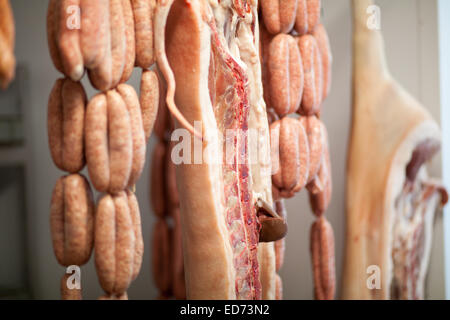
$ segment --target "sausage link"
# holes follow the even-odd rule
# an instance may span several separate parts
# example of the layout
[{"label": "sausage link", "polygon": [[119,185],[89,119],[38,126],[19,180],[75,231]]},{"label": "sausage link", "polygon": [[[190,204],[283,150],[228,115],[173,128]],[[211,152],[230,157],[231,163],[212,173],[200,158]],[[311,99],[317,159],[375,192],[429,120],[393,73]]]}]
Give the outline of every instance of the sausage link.
[{"label": "sausage link", "polygon": [[308,28],[308,32],[312,33],[314,31],[320,20],[321,4],[321,0],[306,0],[307,10]]},{"label": "sausage link", "polygon": [[322,100],[325,100],[329,93],[331,87],[332,57],[328,35],[325,28],[322,24],[319,24],[314,31],[313,34],[317,42],[319,50],[321,56],[322,66],[323,82],[322,80],[323,85],[323,89]]},{"label": "sausage link", "polygon": [[82,300],[82,296],[81,289],[82,288],[78,289],[75,288],[70,290],[67,284],[68,278],[72,275],[68,274],[64,274],[61,280],[60,284],[60,288],[61,296],[62,300]]},{"label": "sausage link", "polygon": [[50,221],[51,235],[54,253],[57,260],[60,265],[66,265],[65,252],[65,232],[64,217],[65,213],[64,194],[65,189],[64,186],[64,177],[57,180],[54,188],[52,194],[50,209]]},{"label": "sausage link", "polygon": [[268,70],[270,81],[270,90],[271,106],[280,117],[297,111],[300,105],[303,89],[303,73],[302,58],[298,47],[293,37],[289,35],[281,34],[273,39],[270,45],[269,52]]},{"label": "sausage link", "polygon": [[82,85],[78,82],[74,82],[67,78],[63,83],[62,90],[63,122],[62,128],[63,130],[63,138],[62,163],[64,170],[73,173],[78,172],[85,166],[84,147],[84,130],[85,112],[87,100],[86,94]]},{"label": "sausage link", "polygon": [[14,78],[15,76],[15,71],[16,61],[14,56],[15,36],[15,29],[13,13],[11,7],[9,0],[0,0],[0,70],[0,89],[6,89]]},{"label": "sausage link", "polygon": [[329,154],[328,141],[327,135],[325,135],[325,140],[323,160],[317,176],[307,187],[309,192],[310,205],[312,209],[314,214],[319,217],[326,211],[330,203],[332,194],[332,184],[331,167],[331,163]]},{"label": "sausage link", "polygon": [[130,176],[128,183],[128,187],[135,185],[141,174],[145,164],[146,144],[145,136],[141,114],[139,99],[133,87],[126,84],[122,84],[117,87],[117,89],[126,105],[130,116],[132,136],[132,146],[133,150],[132,159],[132,166]]},{"label": "sausage link", "polygon": [[103,59],[99,63],[98,65],[88,70],[88,75],[91,83],[97,90],[104,91],[109,90],[112,86],[112,63],[111,40],[110,13],[109,8],[109,2],[107,5],[108,8],[103,11],[104,15],[100,27],[100,35],[101,46],[104,51]]},{"label": "sausage link", "polygon": [[122,98],[116,91],[110,90],[107,94],[108,110],[107,114],[108,118],[108,130],[109,152],[110,182],[108,190],[111,193],[116,193],[125,189],[128,183],[131,171],[132,161],[132,137],[130,121],[130,117],[126,106]]},{"label": "sausage link", "polygon": [[95,189],[101,192],[105,192],[108,190],[110,182],[110,174],[108,142],[108,130],[107,99],[105,94],[101,93],[94,96],[88,104],[86,113],[85,128],[85,132],[86,158],[89,175]]},{"label": "sausage link", "polygon": [[128,202],[128,198],[125,192],[120,192],[118,195],[113,197],[115,208],[115,218],[116,224],[115,237],[116,245],[115,258],[116,268],[114,292],[117,296],[125,292],[132,280],[135,254],[135,236],[133,223]]},{"label": "sausage link", "polygon": [[165,219],[158,219],[154,226],[152,242],[152,258],[153,278],[157,288],[158,288],[163,295],[169,295],[172,284],[172,274],[170,266],[171,265],[170,250],[170,231]]},{"label": "sausage link", "polygon": [[136,48],[136,65],[144,69],[148,68],[155,62],[154,49],[153,15],[156,4],[156,0],[130,0],[133,8],[135,30]]},{"label": "sausage link", "polygon": [[94,205],[92,192],[86,177],[79,175],[68,175],[64,181],[64,201],[65,213],[64,217],[65,233],[65,259],[68,264],[83,265],[88,261],[92,251],[94,224]]},{"label": "sausage link", "polygon": [[98,278],[101,286],[105,292],[110,294],[113,293],[114,289],[116,273],[116,263],[115,259],[116,245],[116,210],[112,195],[104,195],[100,200],[98,204],[95,219],[95,262]]},{"label": "sausage link", "polygon": [[122,0],[110,0],[110,16],[111,38],[112,71],[112,80],[111,87],[116,87],[122,77],[125,64],[126,46],[126,38],[124,18],[122,6]]},{"label": "sausage link", "polygon": [[299,35],[303,35],[307,33],[313,33],[318,24],[320,19],[321,1],[319,0],[299,0],[295,21],[294,29],[296,30]]},{"label": "sausage link", "polygon": [[50,94],[48,106],[48,120],[47,118],[49,146],[53,160],[56,166],[62,170],[74,173],[79,172],[85,166],[84,149],[84,120],[86,104],[86,95],[84,89],[81,84],[67,78],[57,80]]},{"label": "sausage link", "polygon": [[141,268],[143,256],[144,247],[142,233],[141,219],[138,201],[134,193],[129,190],[125,190],[128,198],[128,203],[132,220],[134,233],[135,237],[135,247],[133,269],[132,280],[135,280],[137,277]]},{"label": "sausage link", "polygon": [[52,196],[50,214],[50,222],[53,246],[55,255],[59,263],[64,266],[73,265],[81,266],[88,261],[92,250],[93,243],[94,205],[92,193],[89,184],[84,176],[77,174],[70,175],[61,177],[56,183]]},{"label": "sausage link", "polygon": [[80,35],[78,23],[80,23],[79,19],[80,7],[80,0],[61,0],[58,40],[60,55],[64,71],[64,73],[74,81],[78,81],[83,77],[84,69],[83,58],[80,47]]},{"label": "sausage link", "polygon": [[321,166],[324,152],[324,143],[325,136],[323,123],[315,116],[304,116],[299,119],[305,129],[308,139],[309,146],[310,152],[310,161],[309,175],[308,182],[311,182],[316,176]]},{"label": "sausage link", "polygon": [[335,277],[334,242],[334,237],[332,228],[328,221],[324,217],[320,217],[311,227],[310,240],[310,248],[311,252],[314,282],[315,299],[322,300],[330,300],[334,298],[335,290]]},{"label": "sausage link", "polygon": [[271,124],[271,145],[272,151],[278,149],[279,155],[279,159],[277,154],[272,155],[272,161],[275,161],[274,167],[278,167],[278,169],[272,176],[272,181],[275,188],[279,189],[280,197],[289,198],[302,189],[306,185],[309,174],[309,149],[307,137],[305,130],[299,121],[296,119],[285,117]]},{"label": "sausage link", "polygon": [[15,41],[15,29],[14,18],[10,2],[9,0],[0,0],[0,12],[1,16],[0,23],[0,31],[5,37],[7,45],[12,51],[14,51]]},{"label": "sausage link", "polygon": [[308,31],[308,19],[307,0],[298,0],[298,3],[296,15],[294,28],[296,32],[300,35],[305,35]]},{"label": "sausage link", "polygon": [[62,73],[64,73],[64,70],[62,64],[58,46],[57,41],[59,30],[59,25],[60,17],[59,19],[60,11],[60,0],[50,0],[49,3],[47,13],[47,37],[48,45],[50,56],[54,65],[56,69]]},{"label": "sausage link", "polygon": [[295,21],[297,6],[297,0],[261,0],[261,8],[263,20],[265,25],[267,29],[271,34],[288,33],[292,30]]},{"label": "sausage link", "polygon": [[320,53],[315,38],[311,35],[305,35],[298,38],[298,43],[302,58],[304,74],[304,87],[300,110],[298,111],[303,115],[307,115],[318,114],[320,111],[320,106],[322,101],[323,89],[322,78],[323,80],[322,69],[322,65]]},{"label": "sausage link", "polygon": [[130,117],[127,106],[119,93],[112,89],[105,94],[98,94],[89,102],[86,117],[86,155],[89,173],[95,188],[103,193],[107,191],[113,194],[125,189],[129,181],[132,166],[133,152],[133,147],[131,123]]},{"label": "sausage link", "polygon": [[123,73],[119,83],[124,83],[130,78],[134,68],[136,55],[135,36],[135,28],[134,23],[133,12],[130,0],[122,0],[122,4],[123,14],[125,26],[126,48],[125,59],[125,63]]},{"label": "sausage link", "polygon": [[98,0],[94,1],[90,0],[80,0],[81,10],[81,21],[80,44],[85,66],[90,69],[94,69],[101,63],[104,58],[109,46],[106,36],[105,28],[108,24],[107,20],[109,17],[109,0]]},{"label": "sausage link", "polygon": [[63,141],[63,118],[62,95],[62,90],[64,79],[58,79],[55,83],[52,89],[49,97],[47,119],[48,140],[50,152],[54,163],[58,168],[64,171],[63,163],[62,159]]},{"label": "sausage link", "polygon": [[150,180],[150,197],[151,203],[154,213],[157,217],[162,218],[166,215],[166,203],[165,174],[165,167],[164,163],[166,156],[166,144],[161,141],[157,143],[154,149],[151,163]]},{"label": "sausage link", "polygon": [[[294,187],[292,190],[294,192],[298,192],[307,184],[307,180],[309,176],[309,152],[310,154],[309,146],[305,129],[297,119],[298,124],[298,134],[296,135],[297,139],[293,141],[298,144],[298,149],[294,155],[298,159],[294,162],[295,164],[295,175],[298,175],[298,178]],[[280,136],[281,138],[280,150],[287,150],[290,148],[289,141],[290,131],[287,126],[281,126]],[[288,170],[284,172],[283,179],[285,182],[289,181],[289,169],[290,165],[289,157],[290,151],[287,152],[287,156],[286,157],[283,151],[281,153],[281,159],[284,159],[283,163],[289,163],[287,166]]]},{"label": "sausage link", "polygon": [[14,78],[15,74],[15,70],[16,62],[12,48],[8,46],[7,41],[4,35],[0,31],[0,53],[1,51],[0,58],[0,89],[6,89]]},{"label": "sausage link", "polygon": [[[160,89],[159,80],[156,72],[151,70],[144,70],[143,68],[142,72],[140,88],[140,102],[142,114],[143,125],[145,133],[146,141],[150,138],[157,115],[160,97]],[[156,132],[156,126],[155,129]]]},{"label": "sausage link", "polygon": [[106,194],[100,200],[97,209],[95,225],[95,258],[97,274],[101,285],[104,291],[109,295],[119,296],[125,293],[132,279],[135,260],[135,235],[133,219],[130,211],[128,195],[123,191],[115,195]]}]

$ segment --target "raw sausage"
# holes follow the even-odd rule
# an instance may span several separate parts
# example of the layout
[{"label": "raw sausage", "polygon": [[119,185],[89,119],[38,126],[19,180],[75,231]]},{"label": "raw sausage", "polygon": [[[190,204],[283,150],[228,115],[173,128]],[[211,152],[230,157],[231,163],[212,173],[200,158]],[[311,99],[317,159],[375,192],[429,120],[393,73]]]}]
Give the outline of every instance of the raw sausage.
[{"label": "raw sausage", "polygon": [[85,66],[90,69],[96,68],[101,63],[105,56],[106,52],[109,48],[109,44],[107,40],[106,29],[109,25],[107,21],[109,18],[109,0],[98,0],[94,1],[90,0],[80,0],[81,8],[81,26],[80,41],[81,49]]},{"label": "raw sausage", "polygon": [[155,122],[157,116],[160,96],[160,89],[159,80],[156,72],[152,70],[142,70],[141,82],[140,87],[140,102],[142,113],[143,126],[145,132],[146,142],[150,138]]},{"label": "raw sausage", "polygon": [[125,189],[128,184],[132,165],[132,147],[132,136],[129,112],[121,96],[114,90],[107,91],[108,112],[107,110],[108,124],[109,160],[110,174],[110,182],[108,192],[115,193]]},{"label": "raw sausage", "polygon": [[119,82],[122,83],[126,82],[130,77],[133,71],[135,64],[136,53],[135,42],[135,31],[133,13],[131,4],[130,0],[122,0],[123,15],[125,26],[126,47],[125,58],[125,63],[122,76]]},{"label": "raw sausage", "polygon": [[56,183],[52,196],[50,212],[50,222],[52,239],[55,256],[60,264],[64,266],[75,265],[81,266],[89,260],[93,245],[94,213],[94,207],[93,196],[88,181],[84,176],[77,174],[70,175],[61,177]]},{"label": "raw sausage", "polygon": [[101,192],[105,192],[109,189],[110,179],[109,152],[108,147],[108,127],[107,102],[106,95],[101,93],[94,96],[88,104],[86,113],[85,128],[85,132],[86,158],[89,175],[95,189]]},{"label": "raw sausage", "polygon": [[289,35],[281,34],[273,39],[270,45],[269,52],[268,69],[270,81],[270,90],[271,106],[276,112],[280,116],[296,112],[299,108],[303,90],[303,73],[302,58],[298,47],[293,37]]},{"label": "raw sausage", "polygon": [[297,0],[261,0],[261,9],[264,22],[267,29],[271,34],[289,33],[293,27],[295,20],[297,8]]},{"label": "raw sausage", "polygon": [[122,7],[122,0],[110,0],[110,16],[111,38],[112,71],[112,76],[111,87],[116,87],[122,77],[123,72],[125,64],[126,46],[126,38],[124,18]]},{"label": "raw sausage", "polygon": [[155,6],[155,0],[131,0],[134,15],[136,46],[136,65],[144,69],[149,68],[155,61],[154,53],[153,26],[153,14]]},{"label": "raw sausage", "polygon": [[83,58],[80,47],[80,0],[61,0],[61,5],[60,9],[58,41],[57,42],[64,71],[64,73],[74,81],[78,81],[83,77],[84,69]]},{"label": "raw sausage", "polygon": [[97,274],[101,285],[104,291],[109,294],[120,295],[126,291],[132,279],[133,275],[135,252],[135,236],[133,222],[128,202],[128,198],[125,192],[121,192],[113,196],[106,194],[100,200],[97,209],[95,225],[95,258]]},{"label": "raw sausage", "polygon": [[128,183],[128,187],[135,185],[141,174],[145,164],[146,145],[145,136],[141,114],[139,99],[133,87],[126,84],[120,84],[117,88],[117,90],[120,94],[127,108],[129,114],[132,134],[132,164],[130,176]]},{"label": "raw sausage", "polygon": [[58,46],[57,42],[59,31],[60,0],[50,0],[49,2],[47,14],[47,38],[50,55],[54,65],[56,69],[62,73],[64,73]]}]

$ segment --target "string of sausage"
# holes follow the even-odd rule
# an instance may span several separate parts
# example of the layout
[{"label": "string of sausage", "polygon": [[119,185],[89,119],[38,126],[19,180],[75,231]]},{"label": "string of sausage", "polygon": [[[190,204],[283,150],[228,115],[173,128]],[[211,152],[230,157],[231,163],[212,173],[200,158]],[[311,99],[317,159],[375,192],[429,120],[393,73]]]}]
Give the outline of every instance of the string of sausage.
[{"label": "string of sausage", "polygon": [[[47,18],[48,43],[50,54],[56,69],[64,74],[65,78],[57,80],[50,95],[48,107],[48,125],[49,145],[53,161],[58,168],[69,173],[58,180],[54,189],[51,204],[51,229],[54,251],[59,263],[66,267],[73,265],[80,266],[86,264],[95,246],[95,264],[100,284],[106,294],[99,299],[127,299],[127,290],[131,282],[137,277],[142,263],[143,245],[139,207],[134,191],[134,187],[142,172],[145,160],[146,144],[151,134],[158,107],[158,80],[154,71],[146,69],[153,65],[152,16],[155,1],[109,0],[50,0]],[[81,288],[69,289],[68,282],[71,278],[64,274],[61,284],[62,299],[81,299]],[[124,83],[130,78],[135,65],[142,67],[141,92],[140,98],[132,87]],[[88,101],[81,82],[86,69],[93,87],[101,91]],[[80,172],[86,165],[93,188],[103,193],[95,207],[89,181]]]},{"label": "string of sausage", "polygon": [[[182,300],[186,299],[186,294],[182,246],[180,212],[180,206],[178,192],[176,187],[175,166],[171,159],[171,148],[170,137],[173,127],[169,112],[164,102],[161,100],[154,130],[157,141],[153,151],[150,179],[150,202],[157,220],[153,227],[152,250],[152,271],[154,282],[159,292],[157,299],[169,299],[173,297],[178,300]],[[164,96],[164,86],[161,81],[161,95]]]},{"label": "string of sausage", "polygon": [[[320,0],[261,0],[262,21],[261,26],[261,50],[263,69],[264,98],[268,107],[271,136],[272,160],[272,186],[276,209],[280,216],[285,216],[285,212],[283,199],[292,197],[305,187],[309,192],[311,208],[317,219],[311,227],[310,242],[315,293],[315,299],[333,299],[335,291],[334,240],[332,227],[323,215],[330,203],[332,184],[327,132],[320,119],[322,102],[329,93],[331,78],[331,56],[328,38],[325,28],[319,22],[321,5]],[[283,263],[285,243],[283,239],[276,242],[276,270],[279,271]],[[277,298],[282,299],[282,283],[278,275],[277,280]],[[287,117],[298,112],[299,118]]]},{"label": "string of sausage", "polygon": [[153,18],[156,5],[156,0],[147,1],[142,0],[138,1],[132,1],[136,25],[136,64],[143,69],[141,84],[141,97],[152,101],[152,105],[158,110],[154,129],[157,143],[153,151],[150,181],[150,196],[151,204],[157,220],[153,228],[153,237],[151,241],[152,255],[152,270],[154,282],[159,291],[158,299],[168,299],[173,296],[177,299],[185,299],[186,295],[181,237],[181,227],[178,194],[175,178],[175,167],[170,158],[170,148],[169,137],[173,128],[169,112],[163,99],[158,99],[165,96],[165,84],[158,72],[144,70],[155,62],[154,45]]}]

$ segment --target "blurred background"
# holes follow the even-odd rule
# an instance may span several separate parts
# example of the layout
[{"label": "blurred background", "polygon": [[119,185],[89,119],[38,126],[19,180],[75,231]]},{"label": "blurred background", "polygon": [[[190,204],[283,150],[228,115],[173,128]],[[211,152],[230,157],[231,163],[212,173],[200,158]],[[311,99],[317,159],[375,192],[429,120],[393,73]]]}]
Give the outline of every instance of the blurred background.
[{"label": "blurred background", "polygon": [[[61,76],[52,65],[47,49],[46,22],[47,0],[12,0],[16,26],[16,54],[18,65],[16,80],[8,90],[0,94],[0,298],[60,299],[59,284],[65,269],[57,264],[51,244],[49,224],[49,204],[54,183],[63,173],[53,165],[48,148],[47,137],[47,102],[50,91],[56,79]],[[440,91],[441,81],[439,51],[439,30],[443,23],[439,17],[438,8],[444,4],[438,0],[380,0],[375,3],[381,7],[381,26],[385,41],[388,63],[393,75],[411,93],[428,108],[437,120],[441,121],[441,99],[446,98]],[[345,174],[347,145],[351,115],[351,21],[350,0],[323,0],[322,20],[329,34],[334,59],[333,66],[333,81],[330,95],[324,103],[323,119],[329,131],[333,177],[333,198],[327,215],[334,228],[336,244],[336,264],[339,296],[345,234]],[[285,264],[280,273],[284,283],[284,299],[313,299],[313,292],[309,250],[309,230],[314,218],[310,212],[306,191],[287,202],[289,229],[287,240]],[[153,137],[148,145],[146,167],[137,186],[137,194],[140,205],[145,249],[143,265],[139,277],[132,283],[128,292],[130,299],[154,299],[158,295],[151,276],[150,255],[150,238],[154,219],[149,204],[149,179],[150,155],[155,142]],[[444,246],[442,214],[437,215],[429,276],[427,280],[427,298],[445,299]],[[103,293],[98,283],[92,257],[90,262],[82,268],[83,298],[96,299]],[[432,175],[441,176],[441,156],[431,166]],[[129,83],[139,90],[140,71],[136,69]],[[95,92],[85,78],[83,82],[89,97]]]}]

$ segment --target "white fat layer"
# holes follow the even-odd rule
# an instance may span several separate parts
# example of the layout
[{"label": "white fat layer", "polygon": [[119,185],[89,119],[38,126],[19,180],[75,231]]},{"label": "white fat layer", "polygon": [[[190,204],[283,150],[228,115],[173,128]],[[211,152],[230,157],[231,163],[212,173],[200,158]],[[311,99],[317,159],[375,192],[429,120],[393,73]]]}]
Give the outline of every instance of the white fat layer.
[{"label": "white fat layer", "polygon": [[[248,76],[250,85],[249,98],[251,107],[249,123],[249,128],[254,129],[249,135],[250,164],[251,174],[255,196],[261,197],[265,200],[271,203],[272,199],[271,192],[271,171],[269,134],[269,130],[265,103],[263,97],[261,78],[261,69],[258,49],[259,47],[259,42],[254,40],[250,26],[246,24],[242,24],[238,31],[237,43],[241,53],[241,58],[248,67]],[[259,38],[258,29],[257,24],[255,30],[257,40]]]}]

